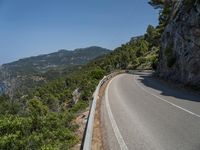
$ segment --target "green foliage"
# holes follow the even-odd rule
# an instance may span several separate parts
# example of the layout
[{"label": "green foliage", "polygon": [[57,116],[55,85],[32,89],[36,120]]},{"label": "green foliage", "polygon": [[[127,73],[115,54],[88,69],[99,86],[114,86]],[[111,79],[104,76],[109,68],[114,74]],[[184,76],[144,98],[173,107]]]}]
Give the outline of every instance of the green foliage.
[{"label": "green foliage", "polygon": [[164,3],[163,0],[150,0],[148,3],[156,9],[161,8],[163,8]]},{"label": "green foliage", "polygon": [[175,4],[176,4],[176,1],[170,0],[150,0],[149,3],[150,5],[156,9],[159,9],[160,12],[159,17],[159,23],[158,27],[157,27],[161,34],[162,34],[166,26],[169,22],[171,15],[172,12]]},{"label": "green foliage", "polygon": [[31,118],[26,118],[10,115],[0,116],[0,149],[24,149],[25,147],[26,146],[22,144],[27,144],[26,141],[25,137],[30,134],[31,130],[31,126],[32,122]]},{"label": "green foliage", "polygon": [[150,49],[154,47],[159,47],[160,45],[160,41],[161,33],[159,32],[159,28],[154,28],[154,26],[150,25],[147,27],[146,35],[145,33],[145,38],[149,44]]},{"label": "green foliage", "polygon": [[92,70],[90,74],[91,78],[99,80],[102,79],[103,75],[104,77],[105,71],[100,68],[94,68],[96,69]]},{"label": "green foliage", "polygon": [[34,98],[30,100],[28,106],[28,112],[29,112],[31,116],[35,117],[39,116],[43,116],[47,114],[48,110],[48,107],[42,103],[39,99],[35,98]]},{"label": "green foliage", "polygon": [[73,106],[70,110],[70,112],[74,114],[75,113],[82,111],[86,108],[87,108],[88,104],[88,102],[84,101],[79,101],[78,103]]},{"label": "green foliage", "polygon": [[10,96],[5,95],[1,95],[0,98],[0,115],[7,114],[17,114],[15,113],[19,112],[20,106],[18,105],[20,105],[18,101],[16,100],[12,100],[8,97]]},{"label": "green foliage", "polygon": [[157,68],[158,62],[159,60],[157,56],[158,55],[153,55],[155,56],[152,56],[151,60],[152,64],[152,67],[155,71]]},{"label": "green foliage", "polygon": [[74,145],[78,140],[74,133],[71,122],[73,118],[72,116],[66,113],[59,114],[53,113],[49,113],[47,116],[43,116],[41,120],[40,124],[41,125],[34,129],[35,125],[35,121],[30,117],[23,117],[8,115],[0,117],[0,149],[11,149],[15,150],[26,149],[43,149],[48,148],[67,149]]}]

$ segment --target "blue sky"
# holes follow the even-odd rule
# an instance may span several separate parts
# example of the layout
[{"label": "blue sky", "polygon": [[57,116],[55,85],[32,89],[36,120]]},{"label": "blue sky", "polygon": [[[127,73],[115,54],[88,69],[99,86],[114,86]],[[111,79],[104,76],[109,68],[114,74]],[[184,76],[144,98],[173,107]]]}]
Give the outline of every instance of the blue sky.
[{"label": "blue sky", "polygon": [[54,52],[60,49],[66,49],[71,50],[77,48],[92,46],[92,45],[101,46],[106,48],[113,49],[119,46],[123,43],[128,42],[131,37],[144,34],[148,24],[157,25],[158,14],[152,7],[147,4],[148,0],[0,0],[0,64],[10,62],[24,57],[47,53]]}]

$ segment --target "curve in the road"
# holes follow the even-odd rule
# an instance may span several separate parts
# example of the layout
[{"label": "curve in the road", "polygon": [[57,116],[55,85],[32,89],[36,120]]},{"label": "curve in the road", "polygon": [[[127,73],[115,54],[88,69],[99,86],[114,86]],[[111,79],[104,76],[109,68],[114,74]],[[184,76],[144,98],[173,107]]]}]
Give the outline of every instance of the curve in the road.
[{"label": "curve in the road", "polygon": [[134,80],[137,86],[141,88],[142,90],[155,97],[173,106],[186,112],[190,114],[199,118],[200,118],[200,115],[197,114],[191,111],[186,109],[171,102],[167,101],[167,100],[160,97],[154,94],[153,94],[144,88],[139,84],[138,83],[135,78],[134,76]]},{"label": "curve in the road", "polygon": [[147,74],[143,75],[138,75],[122,74],[113,78],[108,85],[105,92],[105,100],[102,101],[101,112],[101,121],[104,133],[103,134],[103,138],[106,143],[107,149],[122,150],[132,149],[135,150],[200,150],[200,96],[191,94],[176,88],[172,88]]}]

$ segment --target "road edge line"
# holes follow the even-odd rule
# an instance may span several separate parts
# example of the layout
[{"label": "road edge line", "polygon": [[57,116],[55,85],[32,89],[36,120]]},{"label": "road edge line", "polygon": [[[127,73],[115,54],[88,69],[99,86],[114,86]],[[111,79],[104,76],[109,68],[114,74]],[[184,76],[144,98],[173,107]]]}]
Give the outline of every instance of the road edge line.
[{"label": "road edge line", "polygon": [[116,122],[112,113],[108,99],[108,90],[110,85],[114,78],[108,83],[108,84],[106,88],[105,97],[106,104],[106,108],[109,118],[111,122],[112,127],[115,135],[120,146],[121,150],[128,150],[128,148],[124,141],[124,140],[120,132]]}]

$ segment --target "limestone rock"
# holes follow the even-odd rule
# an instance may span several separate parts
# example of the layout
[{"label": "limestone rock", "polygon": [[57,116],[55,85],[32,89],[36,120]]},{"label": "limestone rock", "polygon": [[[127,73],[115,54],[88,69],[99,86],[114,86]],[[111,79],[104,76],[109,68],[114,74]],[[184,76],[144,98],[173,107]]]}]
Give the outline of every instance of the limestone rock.
[{"label": "limestone rock", "polygon": [[189,85],[200,86],[200,0],[194,0],[192,5],[189,6],[185,5],[183,1],[180,5],[177,11],[176,16],[174,16],[166,27],[161,39],[161,44],[160,59],[157,71],[158,75],[166,79],[172,80]]}]

